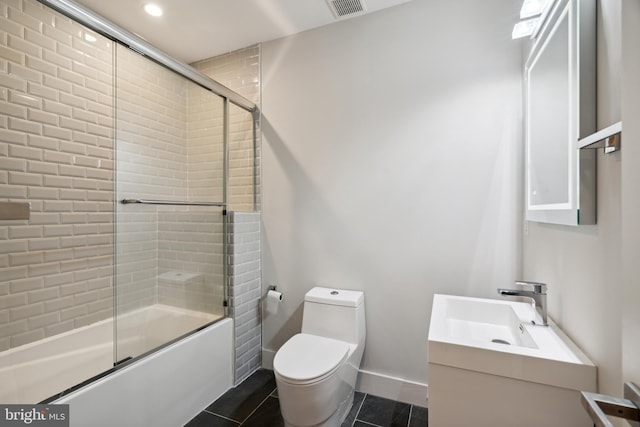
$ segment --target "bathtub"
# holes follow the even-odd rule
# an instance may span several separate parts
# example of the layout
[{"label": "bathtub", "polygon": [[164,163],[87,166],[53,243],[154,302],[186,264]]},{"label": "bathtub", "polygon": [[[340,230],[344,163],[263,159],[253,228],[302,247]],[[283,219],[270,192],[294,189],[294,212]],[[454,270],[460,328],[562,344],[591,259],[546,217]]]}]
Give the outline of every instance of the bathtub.
[{"label": "bathtub", "polygon": [[34,403],[47,399],[51,403],[70,403],[70,426],[164,426],[171,427],[182,425],[232,386],[233,320],[213,315],[158,304],[118,317],[118,355],[143,353],[209,322],[218,321],[203,329],[139,359],[118,368],[56,400],[48,398],[112,368],[114,357],[113,334],[113,320],[107,320],[0,353],[0,403]]}]

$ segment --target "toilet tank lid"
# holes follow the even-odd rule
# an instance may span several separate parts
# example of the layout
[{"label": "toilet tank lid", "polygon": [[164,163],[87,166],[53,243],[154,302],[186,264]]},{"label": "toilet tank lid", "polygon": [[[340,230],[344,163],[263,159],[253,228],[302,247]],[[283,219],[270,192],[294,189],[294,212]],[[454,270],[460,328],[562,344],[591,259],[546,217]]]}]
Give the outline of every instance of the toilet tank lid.
[{"label": "toilet tank lid", "polygon": [[353,307],[356,307],[363,303],[364,299],[364,295],[362,291],[357,291],[320,287],[315,287],[306,293],[305,297],[305,301],[333,305]]}]

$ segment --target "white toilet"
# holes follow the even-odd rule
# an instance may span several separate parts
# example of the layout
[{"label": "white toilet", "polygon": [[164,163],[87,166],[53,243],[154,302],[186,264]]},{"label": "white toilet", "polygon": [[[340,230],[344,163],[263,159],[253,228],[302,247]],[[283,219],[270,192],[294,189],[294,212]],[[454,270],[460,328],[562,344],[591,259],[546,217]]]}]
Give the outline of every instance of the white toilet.
[{"label": "white toilet", "polygon": [[287,427],[338,427],[351,408],[357,375],[363,352],[366,335],[364,305],[364,296],[363,292],[315,287],[304,296],[302,331],[288,340],[276,353],[273,364],[282,416]]}]

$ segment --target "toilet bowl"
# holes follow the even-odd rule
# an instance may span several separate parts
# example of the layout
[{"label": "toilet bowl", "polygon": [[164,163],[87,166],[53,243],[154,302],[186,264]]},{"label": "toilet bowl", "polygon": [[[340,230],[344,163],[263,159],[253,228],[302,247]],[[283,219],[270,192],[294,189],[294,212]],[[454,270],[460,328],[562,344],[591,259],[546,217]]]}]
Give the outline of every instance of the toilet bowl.
[{"label": "toilet bowl", "polygon": [[363,292],[327,288],[315,287],[306,294],[304,299],[302,331],[289,339],[276,353],[273,364],[282,414],[286,427],[338,427],[351,408],[358,370],[362,356],[366,334],[364,310],[364,296]]}]

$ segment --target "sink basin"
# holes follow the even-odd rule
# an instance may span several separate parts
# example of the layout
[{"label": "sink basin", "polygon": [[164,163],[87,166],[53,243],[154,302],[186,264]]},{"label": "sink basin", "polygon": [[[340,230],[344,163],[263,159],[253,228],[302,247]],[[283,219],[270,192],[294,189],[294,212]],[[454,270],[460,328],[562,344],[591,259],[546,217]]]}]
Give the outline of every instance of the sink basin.
[{"label": "sink basin", "polygon": [[[569,337],[549,318],[549,326],[533,325],[532,321],[536,313],[531,303],[436,294],[434,298],[428,340],[429,390],[429,423],[443,427],[465,425],[470,422],[466,414],[474,413],[473,426],[517,425],[522,426],[536,426],[543,425],[582,426],[589,425],[579,402],[580,391],[597,391],[597,368]],[[459,407],[467,407],[465,411],[459,412]],[[526,420],[521,417],[527,413]]]},{"label": "sink basin", "polygon": [[595,375],[596,367],[578,347],[550,319],[549,326],[532,325],[531,321],[535,312],[531,303],[436,294],[434,298],[429,334],[429,363],[443,363],[447,365],[505,376],[580,390],[595,390],[596,384]]}]

